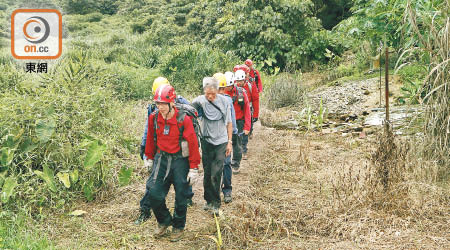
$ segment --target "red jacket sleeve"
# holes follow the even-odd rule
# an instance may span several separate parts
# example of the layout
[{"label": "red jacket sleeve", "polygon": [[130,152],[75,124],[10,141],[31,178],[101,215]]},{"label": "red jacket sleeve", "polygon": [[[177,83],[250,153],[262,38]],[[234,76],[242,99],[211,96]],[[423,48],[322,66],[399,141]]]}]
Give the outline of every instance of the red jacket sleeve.
[{"label": "red jacket sleeve", "polygon": [[189,164],[191,169],[196,168],[198,168],[201,159],[200,155],[199,150],[198,140],[195,132],[191,118],[187,116],[185,116],[183,124],[184,128],[183,133],[183,138],[188,142],[189,152],[189,158],[188,156]]},{"label": "red jacket sleeve", "polygon": [[156,151],[156,147],[154,139],[154,120],[155,114],[151,114],[148,119],[148,130],[146,143],[145,150],[145,154],[148,160],[149,159],[154,159],[154,156]]},{"label": "red jacket sleeve", "polygon": [[258,85],[259,92],[262,92],[263,91],[263,87],[261,78],[260,74],[258,70],[254,70],[254,71],[257,76],[258,80],[259,81],[255,83]]},{"label": "red jacket sleeve", "polygon": [[244,121],[245,119],[244,128],[242,129],[249,131],[250,131],[251,127],[251,116],[250,105],[248,97],[246,92],[243,93],[244,97]]},{"label": "red jacket sleeve", "polygon": [[259,93],[256,87],[256,85],[253,81],[252,88],[252,94],[251,92],[252,97],[253,115],[254,118],[258,118],[259,116]]}]

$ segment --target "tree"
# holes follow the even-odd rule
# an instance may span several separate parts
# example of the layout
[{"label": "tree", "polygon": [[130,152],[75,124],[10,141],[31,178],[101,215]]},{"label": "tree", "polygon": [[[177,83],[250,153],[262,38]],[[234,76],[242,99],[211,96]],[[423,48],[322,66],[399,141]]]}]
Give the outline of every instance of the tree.
[{"label": "tree", "polygon": [[332,39],[327,32],[319,32],[322,28],[318,19],[314,17],[312,11],[313,3],[308,0],[285,1],[279,0],[241,0],[233,3],[227,3],[224,9],[223,14],[215,26],[220,32],[216,35],[214,43],[226,49],[234,52],[244,58],[251,58],[255,60],[264,62],[263,67],[270,68],[277,67],[284,68],[287,66],[296,68],[308,65],[310,61],[317,61],[326,60],[325,56],[326,48],[332,51],[335,50]]}]

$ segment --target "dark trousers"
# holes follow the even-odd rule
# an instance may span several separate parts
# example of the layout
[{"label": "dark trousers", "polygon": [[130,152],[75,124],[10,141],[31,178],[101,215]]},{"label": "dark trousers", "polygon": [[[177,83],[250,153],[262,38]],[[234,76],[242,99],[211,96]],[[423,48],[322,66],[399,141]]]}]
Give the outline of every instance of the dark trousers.
[{"label": "dark trousers", "polygon": [[247,135],[243,134],[242,137],[242,149],[243,153],[247,153],[248,149],[247,144],[248,146],[249,137],[251,134],[253,130],[253,120],[251,123],[251,129],[249,135]]},{"label": "dark trousers", "polygon": [[[141,209],[151,206],[158,223],[162,225],[171,225],[175,228],[183,229],[185,227],[187,207],[187,192],[188,186],[187,177],[189,170],[189,163],[187,158],[180,158],[171,157],[167,155],[161,156],[161,154],[157,153],[154,160],[154,166],[146,185],[146,192],[143,199],[141,201]],[[170,214],[165,201],[168,192],[172,183],[174,185],[175,193],[175,207],[173,216]]]},{"label": "dark trousers", "polygon": [[206,140],[202,140],[201,146],[202,148],[202,160],[204,171],[204,178],[203,182],[204,188],[204,198],[208,204],[210,204],[218,208],[221,202],[220,194],[222,175],[227,143],[217,145],[209,144]]},{"label": "dark trousers", "polygon": [[[146,187],[146,191],[143,197],[140,202],[140,208],[141,212],[148,213],[150,213],[151,207],[150,196],[150,192],[149,192]],[[192,199],[192,198],[194,195],[192,188],[192,186],[188,185],[188,187],[186,190],[186,197]],[[148,185],[148,180],[147,182],[147,187]],[[150,180],[151,180],[151,178],[147,179]],[[154,162],[155,164],[155,161]]]},{"label": "dark trousers", "polygon": [[243,120],[236,120],[236,124],[238,129],[238,134],[233,134],[232,137],[233,153],[232,162],[231,164],[234,169],[239,169],[241,160],[242,160],[242,147],[243,129],[245,121]]},{"label": "dark trousers", "polygon": [[231,195],[232,189],[232,178],[231,159],[231,153],[229,156],[225,157],[224,162],[223,174],[222,185],[222,191],[224,195]]},{"label": "dark trousers", "polygon": [[252,134],[253,130],[253,107],[251,107],[251,112],[252,116],[251,123],[251,128],[248,135],[243,134],[242,143],[242,147],[243,153],[247,153],[248,149],[247,145],[248,145],[249,136]]}]

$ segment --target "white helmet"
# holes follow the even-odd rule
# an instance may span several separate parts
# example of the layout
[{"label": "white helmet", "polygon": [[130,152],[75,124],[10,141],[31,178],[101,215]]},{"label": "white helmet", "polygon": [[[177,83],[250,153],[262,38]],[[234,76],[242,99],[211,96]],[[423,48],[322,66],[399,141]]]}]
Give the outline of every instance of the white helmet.
[{"label": "white helmet", "polygon": [[241,80],[245,80],[246,76],[246,73],[242,70],[237,70],[235,73],[235,74],[234,80],[236,81]]},{"label": "white helmet", "polygon": [[234,74],[232,72],[228,71],[229,72],[225,72],[226,84],[227,88],[229,86],[233,86],[234,84]]}]

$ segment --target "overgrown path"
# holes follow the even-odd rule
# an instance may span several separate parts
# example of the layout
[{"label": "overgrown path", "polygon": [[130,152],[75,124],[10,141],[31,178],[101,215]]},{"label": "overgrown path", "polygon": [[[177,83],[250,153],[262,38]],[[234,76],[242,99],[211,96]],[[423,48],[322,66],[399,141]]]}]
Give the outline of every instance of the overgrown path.
[{"label": "overgrown path", "polygon": [[[139,202],[145,190],[146,176],[140,176],[141,180],[120,189],[105,201],[80,204],[75,208],[88,212],[80,217],[69,217],[65,215],[59,215],[55,217],[45,230],[49,232],[52,240],[56,241],[58,247],[68,249],[91,248],[106,248],[159,249],[186,249],[187,245],[195,249],[209,245],[214,246],[214,242],[209,236],[216,236],[216,227],[214,218],[202,209],[204,204],[202,181],[194,184],[194,205],[188,209],[185,239],[175,243],[171,243],[168,239],[156,240],[152,237],[153,233],[157,226],[156,220],[153,216],[149,221],[139,226],[133,224],[139,213]],[[257,159],[258,154],[251,154],[248,160],[242,160],[242,173],[233,176],[234,200],[236,204],[240,199],[240,188],[248,188],[253,165],[248,163]],[[260,129],[256,129],[254,139],[250,141],[250,147],[255,148],[262,144]],[[172,187],[167,198],[167,204],[170,210],[173,211],[174,199],[174,191]],[[222,219],[233,209],[233,203],[229,204],[222,203],[223,214]]]},{"label": "overgrown path", "polygon": [[[340,135],[277,130],[261,127],[258,123],[251,141],[249,159],[244,161],[241,173],[233,176],[233,203],[222,205],[223,215],[219,220],[225,249],[303,249],[332,248],[336,249],[363,248],[443,248],[450,245],[450,234],[445,222],[445,214],[434,218],[415,221],[407,215],[394,215],[363,206],[356,200],[350,199],[345,190],[354,191],[358,181],[366,169],[374,138],[343,137]],[[68,249],[215,249],[216,226],[213,217],[202,209],[204,204],[202,183],[197,183],[194,187],[194,206],[189,208],[185,238],[181,241],[173,243],[166,239],[156,240],[151,236],[157,226],[154,218],[139,227],[132,223],[137,216],[139,208],[138,203],[144,192],[146,175],[131,185],[119,189],[111,196],[103,201],[79,204],[76,208],[88,212],[83,217],[70,217],[66,215],[57,215],[43,228],[59,248]],[[173,189],[168,194],[168,206],[173,209]]]}]

